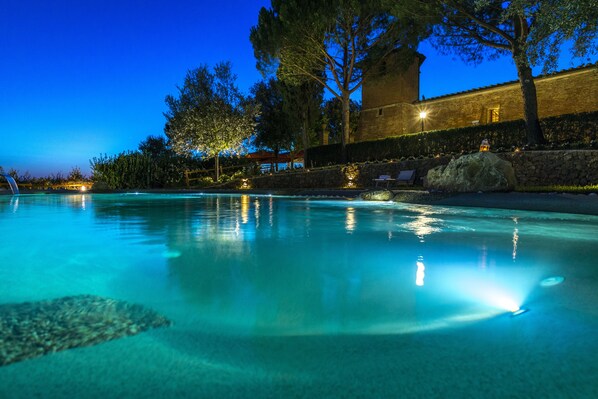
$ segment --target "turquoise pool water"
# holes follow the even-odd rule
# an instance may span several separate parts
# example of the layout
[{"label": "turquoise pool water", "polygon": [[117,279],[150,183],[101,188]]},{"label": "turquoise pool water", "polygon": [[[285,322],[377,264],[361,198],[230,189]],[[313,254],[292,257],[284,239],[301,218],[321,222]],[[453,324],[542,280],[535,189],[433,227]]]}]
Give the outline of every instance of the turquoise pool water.
[{"label": "turquoise pool water", "polygon": [[[361,397],[447,397],[598,398],[598,217],[579,215],[266,196],[262,195],[63,195],[0,196],[0,304],[51,299],[68,295],[93,294],[142,304],[169,317],[174,325],[90,347],[73,349],[0,367],[0,398],[38,398]],[[561,284],[542,286],[541,281],[558,275],[566,278]],[[531,311],[511,318],[509,309],[520,306]]]}]

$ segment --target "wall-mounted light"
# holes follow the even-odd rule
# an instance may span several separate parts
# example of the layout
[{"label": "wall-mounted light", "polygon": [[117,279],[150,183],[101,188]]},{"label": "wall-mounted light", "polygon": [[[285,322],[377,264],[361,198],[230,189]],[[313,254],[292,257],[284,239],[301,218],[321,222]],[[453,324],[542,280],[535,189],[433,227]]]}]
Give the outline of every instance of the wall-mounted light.
[{"label": "wall-mounted light", "polygon": [[427,116],[427,112],[425,111],[421,111],[419,114],[419,116],[421,120],[421,130],[423,133],[425,125],[425,119]]}]

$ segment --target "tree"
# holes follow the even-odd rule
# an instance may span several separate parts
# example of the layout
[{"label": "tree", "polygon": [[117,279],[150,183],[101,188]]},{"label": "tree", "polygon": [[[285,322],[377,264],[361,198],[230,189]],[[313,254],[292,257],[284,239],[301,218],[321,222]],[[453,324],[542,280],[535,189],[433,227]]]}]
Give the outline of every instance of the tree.
[{"label": "tree", "polygon": [[[364,79],[370,69],[377,66],[390,52],[400,47],[411,53],[406,59],[405,67],[412,61],[412,54],[420,38],[420,31],[412,19],[405,23],[390,15],[382,0],[272,0],[271,8],[261,8],[257,25],[251,29],[250,39],[253,45],[258,67],[263,72],[271,71],[274,66],[278,66],[277,74],[282,81],[296,84],[307,81],[315,81],[327,89],[332,95],[340,100],[343,107],[343,133],[341,139],[343,158],[345,154],[344,147],[349,140],[350,128],[350,95],[361,87]],[[318,72],[324,70],[324,75]]]},{"label": "tree", "polygon": [[76,167],[72,167],[72,168],[66,179],[69,181],[81,181],[86,180],[86,176],[82,173],[79,167],[75,166]]},{"label": "tree", "polygon": [[[337,98],[331,98],[324,103],[323,108],[323,121],[329,134],[329,138],[330,142],[340,142],[342,134],[342,105]],[[355,134],[357,130],[361,108],[361,104],[352,100],[350,102],[350,118],[351,134]]]},{"label": "tree", "polygon": [[281,150],[287,150],[292,151],[296,146],[297,132],[299,128],[293,117],[286,112],[284,105],[284,100],[282,92],[281,83],[271,77],[268,81],[261,81],[255,84],[251,90],[255,100],[260,107],[260,114],[257,119],[255,143],[257,147],[271,149],[277,157]]},{"label": "tree", "polygon": [[315,131],[320,127],[317,126],[321,116],[321,106],[323,99],[323,92],[324,88],[317,81],[305,81],[300,84],[290,84],[282,82],[280,83],[283,100],[283,110],[294,120],[294,124],[300,126],[301,140],[302,145],[296,147],[306,150],[310,147]]},{"label": "tree", "polygon": [[252,135],[255,125],[255,118],[258,114],[258,107],[239,91],[235,83],[237,77],[233,74],[230,62],[218,63],[211,71],[205,64],[187,73],[182,87],[178,87],[178,97],[168,95],[165,100],[169,110],[164,114],[167,120],[165,127],[165,134],[169,139],[174,151],[180,154],[202,153],[208,157],[215,157],[215,164],[216,182],[219,178],[219,155],[239,152],[242,148],[244,141]]},{"label": "tree", "polygon": [[562,43],[571,39],[574,43],[575,56],[580,56],[597,51],[595,42],[598,20],[596,0],[546,0],[542,1],[520,0],[507,1],[497,0],[429,0],[412,3],[410,7],[399,6],[393,11],[400,17],[406,13],[424,18],[432,16],[438,22],[433,29],[433,45],[446,53],[452,52],[458,55],[466,62],[476,64],[485,59],[494,59],[500,56],[510,54],[514,60],[523,97],[524,117],[527,133],[528,144],[540,144],[546,142],[539,124],[536,89],[531,66],[544,63],[545,72],[554,69]]},{"label": "tree", "polygon": [[309,148],[311,139],[319,125],[320,117],[320,107],[323,95],[323,87],[314,82],[305,82],[299,85],[286,84],[274,78],[256,83],[252,89],[252,93],[260,108],[260,115],[257,120],[255,144],[259,147],[269,148],[274,151],[276,155],[282,150],[289,150],[293,159],[293,154],[296,150]]},{"label": "tree", "polygon": [[144,141],[140,142],[138,146],[138,150],[143,154],[148,155],[154,158],[159,158],[171,154],[172,150],[169,146],[167,141],[164,137],[160,136],[156,136],[150,135]]}]

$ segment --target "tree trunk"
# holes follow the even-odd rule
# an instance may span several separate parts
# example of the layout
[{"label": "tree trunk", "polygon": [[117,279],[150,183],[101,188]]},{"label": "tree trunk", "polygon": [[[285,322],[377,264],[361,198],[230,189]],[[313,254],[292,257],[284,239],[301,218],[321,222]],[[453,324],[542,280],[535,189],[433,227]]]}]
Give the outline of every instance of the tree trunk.
[{"label": "tree trunk", "polygon": [[215,169],[216,183],[218,183],[219,179],[219,154],[216,154],[215,157]]},{"label": "tree trunk", "polygon": [[308,113],[305,109],[302,113],[302,135],[303,149],[304,151],[308,149],[309,145],[308,130],[309,129],[308,124],[309,126]]},{"label": "tree trunk", "polygon": [[346,146],[349,142],[350,134],[350,100],[348,91],[343,91],[341,100],[342,106],[342,125],[341,148],[341,159],[342,163],[346,163],[347,159]]},{"label": "tree trunk", "polygon": [[514,52],[514,58],[516,66],[523,99],[524,113],[524,117],[527,139],[527,144],[532,145],[547,143],[545,139],[540,126],[538,115],[538,110],[536,89],[531,69],[525,55],[520,55]]}]

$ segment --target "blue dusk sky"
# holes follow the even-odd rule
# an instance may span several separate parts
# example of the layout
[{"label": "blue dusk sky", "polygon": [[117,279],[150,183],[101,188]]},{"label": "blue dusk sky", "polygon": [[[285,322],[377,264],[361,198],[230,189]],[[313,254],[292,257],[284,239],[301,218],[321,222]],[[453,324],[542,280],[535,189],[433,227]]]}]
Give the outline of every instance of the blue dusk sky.
[{"label": "blue dusk sky", "polygon": [[[176,93],[176,85],[181,84],[186,72],[202,64],[213,65],[219,61],[230,60],[237,75],[239,87],[245,92],[262,77],[256,69],[249,34],[250,27],[256,24],[259,9],[270,4],[269,0],[233,0],[226,2],[191,0],[57,0],[53,1],[13,0],[0,0],[0,160],[0,167],[17,169],[21,173],[28,171],[35,176],[44,176],[60,172],[66,175],[75,165],[89,175],[89,160],[101,154],[113,155],[126,150],[133,150],[149,135],[162,135],[164,125],[165,95]],[[507,58],[472,67],[451,56],[441,56],[427,43],[423,43],[419,50],[428,57],[422,67],[421,92],[426,98],[517,79],[516,71],[512,62]],[[567,68],[579,65],[580,61],[563,56],[559,68]]]}]

